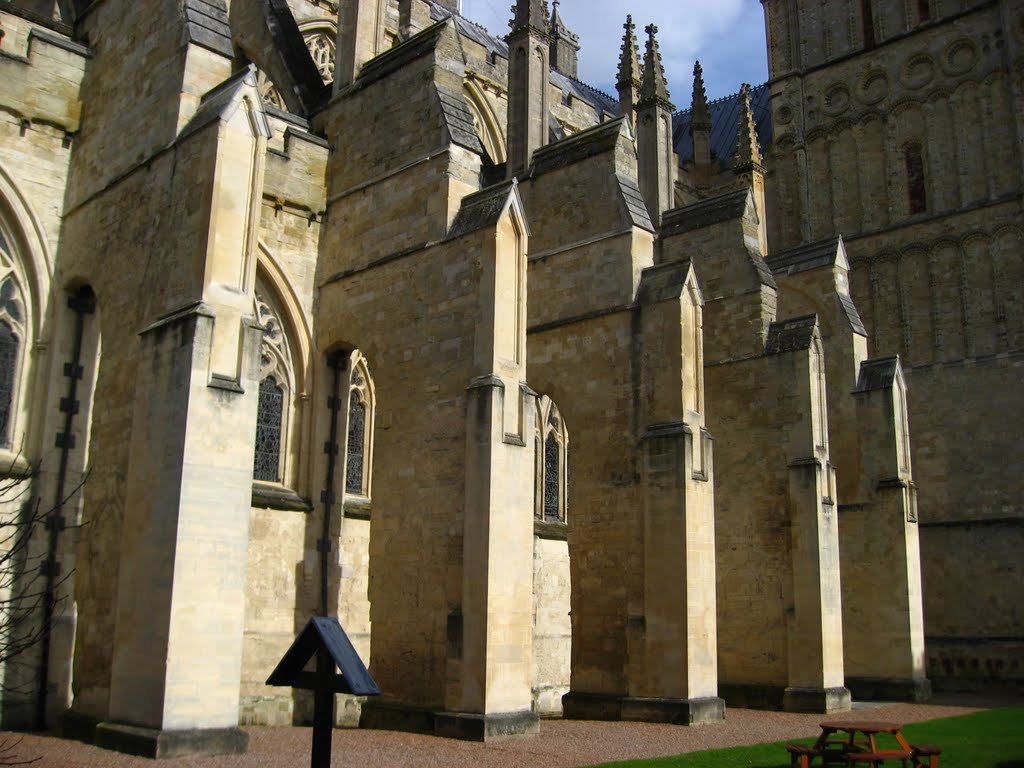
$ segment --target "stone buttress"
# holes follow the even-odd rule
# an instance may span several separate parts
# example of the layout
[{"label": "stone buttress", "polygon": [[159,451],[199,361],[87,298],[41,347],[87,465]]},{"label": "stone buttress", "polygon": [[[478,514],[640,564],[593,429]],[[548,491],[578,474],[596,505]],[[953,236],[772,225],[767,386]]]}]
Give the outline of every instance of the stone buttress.
[{"label": "stone buttress", "polygon": [[917,489],[912,476],[906,384],[898,358],[868,359],[866,331],[849,292],[849,265],[842,239],[835,238],[784,252],[767,259],[779,288],[779,313],[783,318],[815,311],[821,323],[828,382],[829,429],[839,497],[844,649],[847,686],[857,698],[922,700],[930,695],[930,684],[925,676],[920,557],[917,517]]},{"label": "stone buttress", "polygon": [[[245,750],[246,736],[237,728],[258,354],[261,331],[252,315],[258,216],[268,130],[253,68],[232,73],[232,51],[223,6],[211,29],[191,26],[178,3],[155,3],[153,23],[138,32],[134,4],[108,1],[83,18],[81,33],[95,51],[82,88],[91,111],[73,158],[64,231],[63,269],[93,286],[101,312],[104,355],[96,386],[97,417],[92,425],[93,463],[103,468],[86,492],[86,513],[92,520],[81,539],[88,563],[75,576],[81,611],[75,655],[75,700],[70,722],[103,746],[153,756]],[[142,55],[154,76],[137,78]],[[145,34],[147,46],[135,46],[137,35]]]},{"label": "stone buttress", "polygon": [[849,693],[843,686],[842,630],[839,579],[839,547],[833,472],[829,456],[824,360],[818,323],[813,316],[776,324],[777,287],[760,251],[757,216],[751,191],[742,190],[666,213],[659,239],[659,263],[683,260],[691,255],[703,289],[707,418],[715,433],[715,501],[720,690],[729,704],[825,712],[849,707]]},{"label": "stone buttress", "polygon": [[[318,276],[320,307],[315,335],[318,349],[359,348],[373,366],[378,402],[387,425],[376,435],[374,511],[370,537],[371,671],[385,695],[363,707],[362,724],[480,740],[536,731],[539,720],[531,711],[534,425],[535,398],[526,386],[526,254],[529,234],[515,181],[479,191],[482,152],[462,90],[464,66],[456,24],[445,20],[365,64],[351,86],[340,90],[320,120],[335,149],[329,162],[328,216],[322,239]],[[400,111],[405,121],[399,142],[393,134],[390,117]]]},{"label": "stone buttress", "polygon": [[[637,157],[628,117],[622,117],[538,150],[522,192],[531,228],[529,287],[529,374],[532,386],[555,402],[573,430],[569,490],[568,536],[571,577],[572,654],[571,689],[563,699],[565,717],[688,723],[722,718],[716,678],[714,571],[710,441],[703,427],[700,293],[690,269],[653,268],[653,226],[637,184]],[[665,347],[678,352],[663,358]]]}]

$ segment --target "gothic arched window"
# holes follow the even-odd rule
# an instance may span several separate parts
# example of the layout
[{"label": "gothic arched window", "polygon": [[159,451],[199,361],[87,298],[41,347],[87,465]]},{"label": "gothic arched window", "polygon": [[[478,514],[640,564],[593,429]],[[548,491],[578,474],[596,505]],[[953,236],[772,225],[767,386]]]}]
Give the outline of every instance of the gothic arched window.
[{"label": "gothic arched window", "polygon": [[268,293],[258,283],[255,299],[255,314],[264,331],[261,347],[260,376],[257,411],[255,445],[253,461],[253,478],[257,481],[276,483],[285,483],[287,478],[287,455],[289,418],[294,389],[294,379],[290,347],[278,313],[270,305],[266,299]]},{"label": "gothic arched window", "polygon": [[14,428],[18,401],[17,397],[26,320],[20,291],[14,276],[12,263],[8,260],[9,254],[5,240],[0,234],[0,447],[10,448],[13,442]]},{"label": "gothic arched window", "polygon": [[547,396],[539,399],[537,447],[537,498],[535,508],[535,517],[545,522],[566,522],[568,501],[568,434],[557,406]]},{"label": "gothic arched window", "polygon": [[370,497],[370,490],[373,426],[373,389],[366,360],[357,351],[353,355],[352,372],[350,382],[347,437],[345,489],[346,494]]}]

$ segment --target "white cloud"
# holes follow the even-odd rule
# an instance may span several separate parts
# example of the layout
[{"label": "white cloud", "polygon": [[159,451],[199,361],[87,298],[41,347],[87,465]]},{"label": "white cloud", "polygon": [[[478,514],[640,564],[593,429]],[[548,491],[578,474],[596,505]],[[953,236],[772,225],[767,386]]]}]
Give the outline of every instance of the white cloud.
[{"label": "white cloud", "polygon": [[[641,57],[646,45],[645,27],[652,22],[659,27],[658,40],[674,101],[682,109],[689,105],[694,60],[700,59],[704,68],[709,98],[715,98],[736,92],[742,82],[759,83],[767,79],[763,12],[758,0],[594,0],[561,0],[559,10],[567,25],[581,36],[580,79],[613,94],[625,18],[630,12],[637,27]],[[513,0],[463,0],[462,13],[499,36],[507,32]]]}]

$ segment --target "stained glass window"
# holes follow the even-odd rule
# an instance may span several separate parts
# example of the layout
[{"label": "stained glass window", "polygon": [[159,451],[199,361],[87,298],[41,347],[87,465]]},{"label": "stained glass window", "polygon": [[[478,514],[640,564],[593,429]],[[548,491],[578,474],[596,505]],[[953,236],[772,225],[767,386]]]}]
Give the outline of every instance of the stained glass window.
[{"label": "stained glass window", "polygon": [[366,418],[366,407],[353,392],[350,398],[347,452],[346,479],[346,492],[354,494],[365,494],[364,481],[365,442]]},{"label": "stained glass window", "polygon": [[567,518],[568,436],[560,414],[554,403],[548,397],[542,397],[538,403],[539,412],[538,427],[536,435],[535,517],[546,522],[565,522]]},{"label": "stained glass window", "polygon": [[278,482],[280,478],[281,441],[284,401],[284,393],[280,386],[271,378],[265,378],[260,385],[257,418],[256,441],[254,456],[254,479],[269,482]]},{"label": "stained glass window", "polygon": [[15,376],[17,368],[19,348],[19,340],[11,327],[7,322],[0,320],[0,446],[9,447],[10,443],[9,430],[10,416],[13,404]]},{"label": "stained glass window", "polygon": [[549,433],[545,442],[544,463],[544,519],[550,522],[557,522],[560,518],[559,499],[560,451],[554,433]]}]

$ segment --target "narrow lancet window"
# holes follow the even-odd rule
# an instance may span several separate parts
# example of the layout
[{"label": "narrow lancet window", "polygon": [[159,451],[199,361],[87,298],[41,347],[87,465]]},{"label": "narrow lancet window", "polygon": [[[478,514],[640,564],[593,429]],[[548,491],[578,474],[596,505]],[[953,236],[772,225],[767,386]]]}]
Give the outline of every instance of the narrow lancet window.
[{"label": "narrow lancet window", "polygon": [[925,172],[921,146],[917,144],[909,144],[905,150],[905,158],[907,178],[908,200],[908,208],[911,215],[921,214],[927,212],[927,201]]},{"label": "narrow lancet window", "polygon": [[871,0],[861,0],[862,22],[863,28],[864,48],[869,49],[874,48],[876,44],[873,11]]},{"label": "narrow lancet window", "polygon": [[14,396],[15,375],[18,363],[20,346],[18,338],[11,327],[7,322],[0,320],[0,447],[10,447],[9,425]]},{"label": "narrow lancet window", "polygon": [[353,391],[350,401],[347,450],[346,491],[352,494],[364,494],[365,443],[366,417],[366,407],[359,399],[357,393]]},{"label": "narrow lancet window", "polygon": [[918,0],[919,19],[921,22],[928,21],[931,17],[930,0]]},{"label": "narrow lancet window", "polygon": [[539,400],[537,447],[537,498],[534,517],[549,523],[563,523],[567,521],[568,483],[568,437],[561,415],[552,401],[545,397]]},{"label": "narrow lancet window", "polygon": [[280,477],[282,424],[284,412],[284,392],[274,379],[266,378],[260,383],[257,416],[256,442],[255,446],[253,475],[255,480],[270,482],[280,482]]}]

